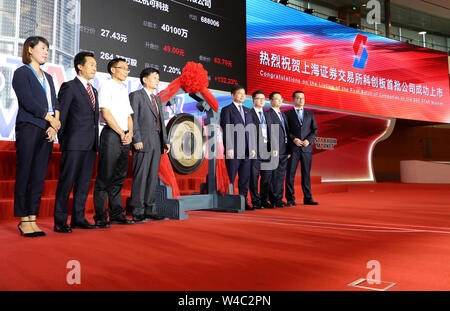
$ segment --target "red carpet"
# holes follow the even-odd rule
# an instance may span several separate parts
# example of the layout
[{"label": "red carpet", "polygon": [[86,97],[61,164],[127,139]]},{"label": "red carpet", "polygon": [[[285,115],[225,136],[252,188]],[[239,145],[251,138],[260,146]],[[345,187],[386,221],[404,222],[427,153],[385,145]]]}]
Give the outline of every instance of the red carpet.
[{"label": "red carpet", "polygon": [[[0,290],[258,290],[359,290],[346,284],[365,277],[369,271],[366,267],[367,261],[376,260],[381,263],[381,281],[397,283],[389,290],[450,290],[448,267],[450,260],[450,187],[446,185],[410,185],[391,183],[346,185],[350,191],[315,195],[321,205],[314,207],[299,206],[280,209],[251,211],[239,214],[199,211],[190,212],[190,219],[182,221],[172,220],[127,226],[113,225],[111,229],[77,230],[68,235],[53,233],[53,218],[39,218],[39,225],[48,233],[47,237],[27,239],[19,236],[16,221],[0,220],[0,241],[2,248],[0,259]],[[67,262],[74,259],[81,263],[81,285],[66,284]]]}]

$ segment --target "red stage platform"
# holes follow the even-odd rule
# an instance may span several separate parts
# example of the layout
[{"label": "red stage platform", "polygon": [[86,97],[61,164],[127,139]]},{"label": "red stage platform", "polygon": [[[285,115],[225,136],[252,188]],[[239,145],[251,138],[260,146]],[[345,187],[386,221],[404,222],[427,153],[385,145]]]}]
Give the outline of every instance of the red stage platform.
[{"label": "red stage platform", "polygon": [[[0,241],[2,248],[0,259],[0,290],[243,290],[364,290],[347,285],[360,278],[365,278],[370,270],[365,267],[369,261],[376,260],[381,264],[381,281],[397,283],[389,290],[448,290],[450,286],[447,267],[450,260],[450,188],[445,185],[432,185],[388,183],[372,184],[350,184],[347,192],[322,194],[315,196],[321,205],[250,211],[240,214],[200,211],[189,212],[189,219],[181,221],[173,220],[125,226],[113,225],[110,229],[76,230],[71,234],[57,234],[52,231],[53,219],[49,217],[40,217],[40,226],[49,236],[40,238],[22,238],[16,227],[18,221],[6,220],[0,221]],[[78,260],[81,266],[81,285],[68,285],[66,281],[67,270],[66,265],[69,260]]]}]

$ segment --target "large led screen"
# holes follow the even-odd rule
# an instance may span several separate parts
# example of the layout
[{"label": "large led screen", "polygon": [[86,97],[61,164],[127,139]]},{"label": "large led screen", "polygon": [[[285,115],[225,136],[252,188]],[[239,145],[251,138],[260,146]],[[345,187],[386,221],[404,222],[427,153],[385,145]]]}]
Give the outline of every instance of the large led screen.
[{"label": "large led screen", "polygon": [[162,0],[158,1],[138,0],[81,0],[80,50],[93,51],[97,57],[99,71],[106,71],[106,65],[113,57],[122,57],[127,61],[131,71],[129,76],[138,77],[144,67],[153,67],[159,69],[162,81],[170,82],[179,77],[187,61],[202,63],[209,75],[211,89],[229,90],[232,85],[245,83],[245,2],[236,0],[229,1],[207,0]]},{"label": "large led screen", "polygon": [[286,101],[292,101],[291,93],[298,89],[305,91],[308,104],[379,116],[450,123],[450,105],[448,59],[445,53],[427,49],[364,32],[316,17],[293,9],[269,0],[247,0],[247,77],[249,94],[259,88],[265,92],[280,91]]}]

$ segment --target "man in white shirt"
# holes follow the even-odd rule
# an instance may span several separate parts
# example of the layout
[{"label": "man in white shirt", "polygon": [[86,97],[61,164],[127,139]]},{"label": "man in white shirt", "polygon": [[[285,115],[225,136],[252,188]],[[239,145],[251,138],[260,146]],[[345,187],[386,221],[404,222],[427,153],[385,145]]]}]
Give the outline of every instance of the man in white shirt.
[{"label": "man in white shirt", "polygon": [[[125,59],[115,58],[108,63],[107,69],[111,76],[111,79],[104,82],[99,89],[99,105],[101,113],[100,124],[104,126],[100,138],[100,142],[97,175],[94,190],[94,200],[95,214],[94,218],[96,226],[100,228],[108,228],[110,224],[130,224],[135,223],[125,217],[122,201],[121,192],[127,173],[130,149],[133,133],[133,124],[132,117],[133,111],[130,104],[127,88],[122,82],[126,80],[129,72],[128,65]],[[109,223],[107,218],[106,209],[107,197],[109,200]]]}]

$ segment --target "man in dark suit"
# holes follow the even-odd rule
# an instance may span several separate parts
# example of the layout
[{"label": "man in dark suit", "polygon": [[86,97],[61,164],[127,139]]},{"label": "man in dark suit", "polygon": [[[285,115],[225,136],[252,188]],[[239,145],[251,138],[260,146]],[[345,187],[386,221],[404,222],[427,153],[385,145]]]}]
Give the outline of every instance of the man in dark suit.
[{"label": "man in dark suit", "polygon": [[313,200],[311,190],[310,174],[313,148],[312,144],[316,136],[318,128],[314,116],[313,112],[303,109],[305,102],[305,94],[301,91],[295,91],[293,94],[294,108],[286,112],[289,126],[289,142],[291,147],[292,153],[288,163],[288,167],[286,177],[286,190],[285,195],[289,206],[295,206],[294,184],[297,167],[299,162],[301,163],[301,183],[304,196],[304,205],[317,205],[318,203]]},{"label": "man in dark suit", "polygon": [[[269,194],[261,193],[261,197],[268,197],[272,206],[275,207],[283,207],[288,205],[282,201],[284,190],[283,188],[286,171],[287,161],[289,157],[288,135],[289,131],[287,120],[285,114],[280,109],[284,100],[279,92],[272,92],[269,97],[272,106],[266,113],[266,117],[268,129],[268,139],[271,147],[272,157],[279,157],[278,166],[274,169],[266,173],[262,178],[262,189],[266,189],[269,188]],[[265,186],[268,183],[269,187]]]},{"label": "man in dark suit", "polygon": [[242,86],[238,85],[233,88],[231,94],[234,102],[222,109],[220,115],[220,124],[222,132],[225,155],[225,162],[230,181],[233,185],[237,175],[239,175],[238,184],[239,194],[244,196],[245,202],[245,210],[254,210],[247,202],[250,175],[250,158],[253,158],[257,155],[252,142],[252,135],[245,129],[248,124],[253,124],[253,119],[250,114],[250,109],[243,106],[246,96],[246,91]]},{"label": "man in dark suit", "polygon": [[145,68],[140,75],[140,80],[143,88],[133,92],[129,95],[131,106],[134,112],[132,116],[134,125],[133,144],[133,180],[130,200],[127,207],[131,209],[133,214],[133,220],[137,223],[147,222],[145,220],[162,220],[167,218],[156,214],[155,192],[158,181],[158,173],[162,153],[171,151],[168,143],[163,111],[160,98],[153,94],[158,87],[159,81],[159,71],[153,68]]},{"label": "man in dark suit", "polygon": [[262,201],[260,195],[261,191],[265,191],[259,185],[259,181],[261,173],[261,162],[267,160],[270,155],[267,151],[267,144],[268,140],[267,135],[267,124],[264,111],[263,110],[265,103],[265,96],[263,92],[258,90],[252,94],[252,98],[254,106],[250,111],[255,126],[256,134],[256,151],[257,153],[255,158],[250,159],[250,181],[249,188],[253,208],[260,209],[268,206],[267,200]]},{"label": "man in dark suit", "polygon": [[[74,67],[77,73],[77,77],[70,81],[62,84],[58,95],[58,99],[61,107],[60,115],[61,127],[59,134],[60,147],[62,154],[60,169],[60,176],[57,187],[55,200],[54,231],[62,233],[70,233],[72,228],[92,229],[96,226],[91,224],[85,219],[85,205],[90,185],[97,153],[98,137],[98,121],[99,113],[97,97],[97,90],[88,82],[96,75],[96,61],[93,54],[89,52],[80,52],[75,56]],[[67,226],[68,210],[68,199],[73,187],[74,188],[71,226]]]}]

